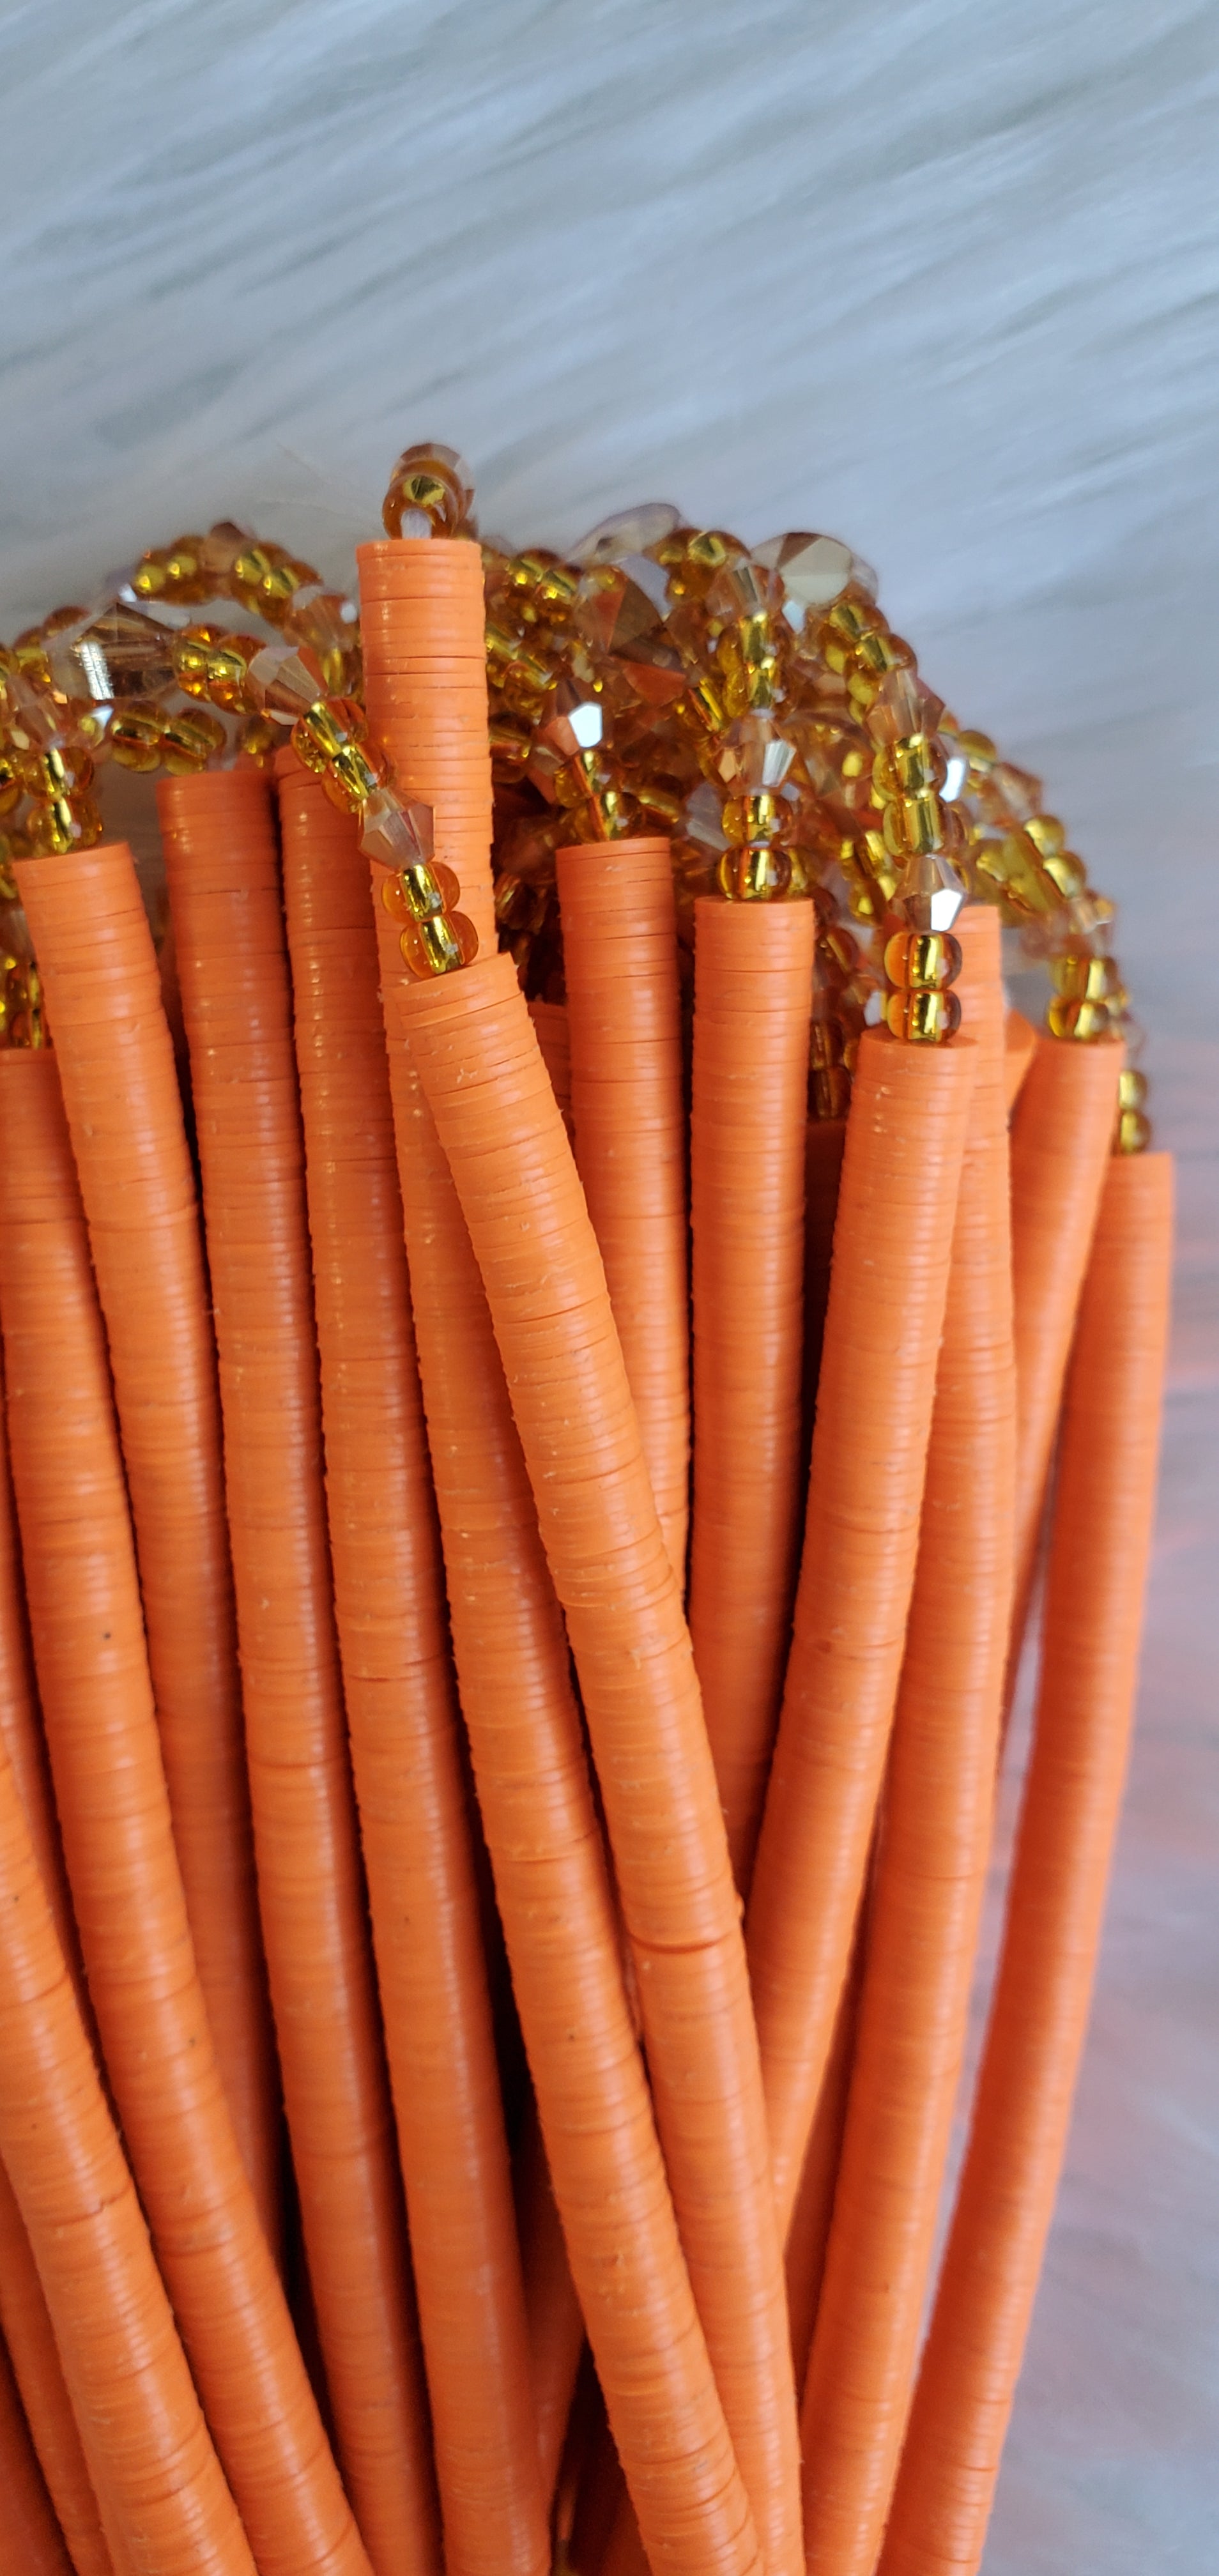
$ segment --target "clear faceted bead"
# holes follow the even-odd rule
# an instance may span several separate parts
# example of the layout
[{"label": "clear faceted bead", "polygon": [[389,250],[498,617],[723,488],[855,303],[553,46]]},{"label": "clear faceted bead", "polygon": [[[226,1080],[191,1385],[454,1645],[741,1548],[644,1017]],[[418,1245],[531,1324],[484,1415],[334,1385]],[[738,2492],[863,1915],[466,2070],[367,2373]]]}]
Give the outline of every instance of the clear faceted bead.
[{"label": "clear faceted bead", "polygon": [[899,665],[884,672],[866,716],[867,729],[877,744],[891,745],[915,734],[935,734],[943,709],[943,703],[924,686],[913,669]]},{"label": "clear faceted bead", "polygon": [[328,694],[321,660],[309,647],[286,648],[276,645],[264,647],[250,663],[247,686],[248,695],[255,708],[290,724]]},{"label": "clear faceted bead", "polygon": [[157,698],[173,686],[172,633],[134,607],[117,601],[112,608],[51,639],[48,650],[53,682],[67,697],[103,704]]},{"label": "clear faceted bead", "polygon": [[372,793],[362,807],[360,846],[371,859],[398,872],[431,860],[434,844],[432,808],[416,800],[401,800],[393,791],[383,786]]},{"label": "clear faceted bead", "polygon": [[571,549],[571,560],[580,565],[617,562],[628,556],[640,554],[661,543],[682,525],[681,512],[666,502],[640,505],[612,515],[598,523]]},{"label": "clear faceted bead", "polygon": [[922,933],[949,932],[967,895],[965,886],[942,849],[916,852],[909,860],[900,877],[891,908],[897,919],[910,929]]},{"label": "clear faceted bead", "polygon": [[801,628],[808,612],[823,613],[852,581],[874,599],[878,588],[876,574],[843,542],[830,536],[803,531],[789,531],[764,541],[754,551],[754,561],[779,573],[786,596],[785,614],[792,627]]}]

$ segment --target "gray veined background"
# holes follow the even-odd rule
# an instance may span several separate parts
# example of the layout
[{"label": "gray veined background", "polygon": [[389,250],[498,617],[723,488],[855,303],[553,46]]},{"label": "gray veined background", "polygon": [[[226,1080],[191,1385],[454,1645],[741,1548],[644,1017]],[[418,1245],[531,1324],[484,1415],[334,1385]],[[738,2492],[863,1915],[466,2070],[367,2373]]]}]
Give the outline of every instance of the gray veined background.
[{"label": "gray veined background", "polygon": [[1148,1028],[1159,1133],[1182,1153],[1180,1286],[1156,1572],[1136,1763],[1071,2154],[986,2559],[987,2576],[1167,2576],[1219,2566],[1219,2015],[1216,1973],[1217,1249],[1216,571],[1219,554],[1219,7],[1180,0],[705,0],[329,0],[0,0],[2,378],[0,382],[0,633],[13,629],[176,529],[232,512],[344,566],[353,536],[373,529],[389,463],[406,439],[438,434],[474,462],[485,526],[559,541],[627,499],[663,496],[757,538],[789,523],[841,532],[881,568],[886,604],[950,703],[1039,771],[1099,878],[1123,900],[1122,952]]}]

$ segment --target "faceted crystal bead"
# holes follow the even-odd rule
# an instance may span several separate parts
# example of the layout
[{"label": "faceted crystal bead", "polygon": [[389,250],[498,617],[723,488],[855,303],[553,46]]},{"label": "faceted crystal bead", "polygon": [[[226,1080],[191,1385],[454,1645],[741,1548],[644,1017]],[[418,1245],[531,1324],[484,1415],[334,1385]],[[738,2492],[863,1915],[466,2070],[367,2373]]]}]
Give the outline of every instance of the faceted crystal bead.
[{"label": "faceted crystal bead", "polygon": [[281,623],[285,635],[292,643],[309,648],[319,659],[328,687],[341,688],[351,655],[358,646],[358,630],[353,604],[340,594],[327,591],[319,584],[304,586],[295,593]]},{"label": "faceted crystal bead", "polygon": [[722,798],[710,780],[700,783],[686,799],[683,810],[685,829],[690,838],[705,849],[719,852],[728,846],[722,820]]},{"label": "faceted crystal bead", "polygon": [[681,658],[665,630],[665,579],[657,567],[641,557],[631,563],[599,564],[585,572],[575,596],[572,623],[593,652],[616,658],[631,672],[640,694],[656,705],[670,703],[684,692],[685,676]]},{"label": "faceted crystal bead", "polygon": [[554,716],[536,734],[526,773],[552,802],[557,792],[559,775],[569,764],[600,747],[604,733],[604,711],[595,699],[577,700]]},{"label": "faceted crystal bead", "polygon": [[768,539],[754,549],[754,562],[779,572],[786,597],[785,613],[791,626],[800,629],[809,610],[819,613],[829,607],[851,581],[874,598],[878,587],[876,574],[842,542],[830,536],[794,530]]},{"label": "faceted crystal bead", "polygon": [[728,620],[776,618],[782,613],[784,601],[783,584],[779,575],[747,557],[726,563],[718,570],[704,594],[704,605],[709,615]]},{"label": "faceted crystal bead", "polygon": [[892,905],[893,914],[909,929],[924,933],[949,931],[965,899],[966,889],[944,852],[932,850],[920,852],[911,857],[898,882]]},{"label": "faceted crystal bead", "polygon": [[721,777],[747,791],[766,789],[777,792],[787,777],[795,756],[795,745],[780,732],[773,719],[766,713],[751,713],[730,723],[723,736],[723,758],[718,766]]},{"label": "faceted crystal bead", "polygon": [[360,833],[360,845],[369,858],[398,872],[431,861],[434,845],[432,808],[421,802],[402,799],[385,785],[372,793],[363,806]]},{"label": "faceted crystal bead", "polygon": [[867,730],[878,745],[894,745],[912,735],[935,734],[943,708],[942,702],[926,689],[913,669],[899,666],[884,673],[866,717]]},{"label": "faceted crystal bead", "polygon": [[256,710],[290,723],[326,697],[325,677],[319,657],[309,647],[290,648],[274,645],[261,648],[249,665],[246,695]]},{"label": "faceted crystal bead", "polygon": [[55,639],[48,654],[54,683],[68,698],[121,706],[132,699],[145,700],[159,697],[174,686],[173,631],[145,616],[139,609],[117,601],[111,608]]},{"label": "faceted crystal bead", "polygon": [[626,556],[643,554],[660,545],[682,525],[681,513],[669,503],[644,504],[612,515],[598,523],[571,550],[571,561],[582,566],[596,562],[614,563]]}]

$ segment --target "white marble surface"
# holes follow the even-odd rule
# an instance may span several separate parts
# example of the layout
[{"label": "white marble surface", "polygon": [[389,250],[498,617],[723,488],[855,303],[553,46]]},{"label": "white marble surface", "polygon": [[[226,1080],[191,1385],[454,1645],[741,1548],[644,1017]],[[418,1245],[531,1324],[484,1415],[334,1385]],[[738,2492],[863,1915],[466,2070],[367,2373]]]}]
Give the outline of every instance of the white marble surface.
[{"label": "white marble surface", "polygon": [[955,706],[1048,776],[1052,801],[1124,908],[1123,952],[1148,1025],[1159,1132],[1183,1154],[1179,1313],[1139,1743],[1071,2156],[986,2558],[987,2576],[1191,2576],[1219,2565],[1219,2050],[1215,1705],[1219,1418],[1215,805],[1219,8],[1207,0],[752,0],[193,0],[1,0],[0,632],[9,632],[153,541],[227,511],[300,544],[324,506],[328,562],[374,524],[388,464],[405,439],[433,433],[462,446],[476,465],[486,525],[559,540],[624,500],[662,495],[758,536],[787,523],[833,528],[881,565],[886,602]]}]

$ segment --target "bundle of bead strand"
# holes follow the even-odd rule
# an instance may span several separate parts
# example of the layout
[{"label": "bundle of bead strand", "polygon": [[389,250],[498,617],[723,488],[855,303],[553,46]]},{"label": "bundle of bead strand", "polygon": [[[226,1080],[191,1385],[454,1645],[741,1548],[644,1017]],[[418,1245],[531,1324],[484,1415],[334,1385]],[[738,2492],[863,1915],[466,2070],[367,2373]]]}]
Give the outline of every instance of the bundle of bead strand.
[{"label": "bundle of bead strand", "polygon": [[[605,522],[567,556],[478,540],[469,472],[449,449],[403,455],[350,602],[283,550],[230,523],[153,549],[89,606],[60,609],[0,654],[0,1318],[5,1386],[0,1543],[0,2532],[36,2576],[628,2576],[919,2576],[978,2567],[1068,2130],[1129,1735],[1152,1516],[1171,1233],[1171,1163],[1153,1151],[1112,917],[1033,780],[944,710],[846,545],[799,531],[753,546],[652,504]],[[1002,1737],[1041,1566],[1045,1567],[1032,1747],[961,2177],[943,2212]],[[168,927],[157,948],[129,848],[106,833],[106,768],[156,773]],[[1044,1030],[1005,1006],[1000,934],[1050,983]]]}]

